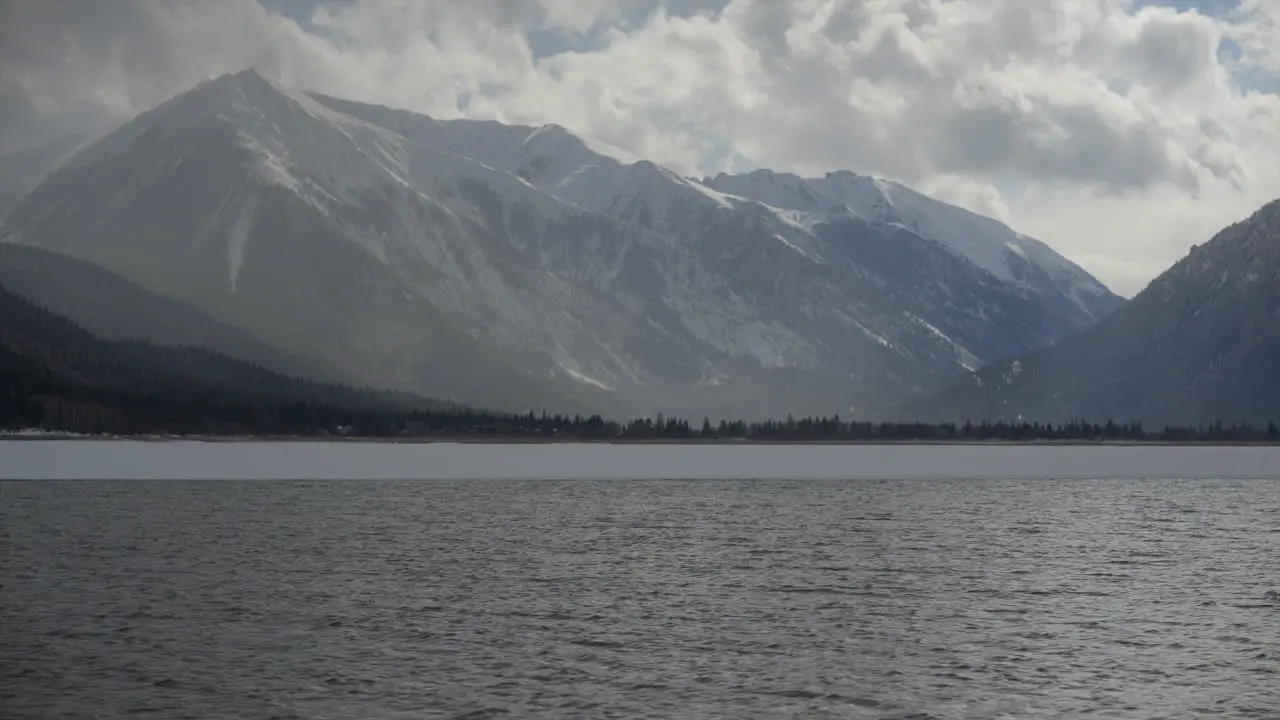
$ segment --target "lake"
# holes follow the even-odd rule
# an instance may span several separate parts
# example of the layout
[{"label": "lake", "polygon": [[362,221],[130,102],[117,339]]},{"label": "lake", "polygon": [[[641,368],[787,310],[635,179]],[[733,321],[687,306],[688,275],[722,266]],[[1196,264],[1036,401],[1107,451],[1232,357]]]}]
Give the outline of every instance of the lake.
[{"label": "lake", "polygon": [[0,481],[0,628],[0,707],[5,718],[150,716],[160,718],[937,718],[1275,718],[1280,702],[1280,462],[1275,449],[1250,448],[529,446],[38,441],[0,443],[0,477],[49,479]]}]

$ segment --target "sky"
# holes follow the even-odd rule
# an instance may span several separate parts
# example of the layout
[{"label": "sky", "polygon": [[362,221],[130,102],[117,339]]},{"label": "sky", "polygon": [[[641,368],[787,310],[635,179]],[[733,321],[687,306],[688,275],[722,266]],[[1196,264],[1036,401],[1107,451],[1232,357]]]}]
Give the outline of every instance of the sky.
[{"label": "sky", "polygon": [[1123,295],[1131,295],[1196,245],[1280,195],[1280,0],[217,0],[0,0],[0,152],[122,121],[207,78],[252,66],[283,85],[449,117],[474,117],[529,124],[555,122],[696,177],[766,167],[815,176],[838,168],[887,177],[1005,222],[1053,246]]}]

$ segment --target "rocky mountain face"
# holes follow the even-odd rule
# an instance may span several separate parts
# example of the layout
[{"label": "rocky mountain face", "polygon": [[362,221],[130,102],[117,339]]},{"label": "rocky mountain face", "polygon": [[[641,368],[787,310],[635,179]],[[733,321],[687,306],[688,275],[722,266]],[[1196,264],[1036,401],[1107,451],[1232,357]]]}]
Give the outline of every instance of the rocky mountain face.
[{"label": "rocky mountain face", "polygon": [[1047,345],[1090,326],[1120,306],[1119,300],[1094,278],[1040,242],[1016,232],[1000,222],[930,198],[897,183],[842,171],[811,179],[769,171],[758,171],[744,175],[707,178],[708,186],[771,205],[825,241],[830,254],[849,264],[867,268],[911,292],[897,301],[915,317],[926,315],[938,318],[947,335],[962,342],[962,349],[980,348],[984,359],[1006,356],[1013,348]]},{"label": "rocky mountain face", "polygon": [[1242,222],[1225,229],[1152,282],[1141,294],[1094,328],[1053,347],[981,370],[928,401],[906,405],[898,414],[934,418],[1018,418],[1058,422],[1074,418],[1143,422],[1150,426],[1244,422],[1263,425],[1280,417],[1280,201],[1276,200]]},{"label": "rocky mountain face", "polygon": [[474,121],[442,121],[403,111],[283,91],[250,70],[203,83],[80,150],[13,208],[0,239],[66,254],[101,266],[152,293],[173,298],[289,354],[331,368],[341,379],[497,408],[735,416],[865,412],[935,388],[991,360],[1025,353],[1093,325],[1122,302],[1094,279],[1044,246],[999,224],[883,181],[842,173],[810,180],[769,172],[695,180],[552,126],[535,128]]}]

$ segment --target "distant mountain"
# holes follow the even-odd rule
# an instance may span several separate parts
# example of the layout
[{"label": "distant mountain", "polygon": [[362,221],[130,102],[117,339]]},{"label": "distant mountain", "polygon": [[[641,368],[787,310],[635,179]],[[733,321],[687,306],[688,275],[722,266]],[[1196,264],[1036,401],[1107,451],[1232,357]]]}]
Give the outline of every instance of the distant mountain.
[{"label": "distant mountain", "polygon": [[1249,422],[1264,425],[1280,415],[1280,200],[1267,205],[1245,221],[1228,227],[1151,283],[1142,293],[1095,328],[1043,351],[987,367],[931,399],[905,407],[897,414],[928,419],[1016,419],[1059,421],[1080,417],[1094,420],[1141,421],[1149,425]]},{"label": "distant mountain", "polygon": [[398,394],[376,392],[294,379],[201,349],[161,347],[142,342],[110,342],[97,337],[63,318],[0,286],[0,421],[7,424],[30,414],[33,407],[62,416],[57,425],[89,427],[107,431],[128,430],[141,421],[152,427],[171,419],[175,427],[196,428],[201,422],[230,421],[252,427],[263,420],[286,418],[300,404],[319,408],[321,412],[348,410],[376,413],[398,413],[406,410],[453,411],[458,408]]},{"label": "distant mountain", "polygon": [[[449,121],[321,96],[287,93],[248,70],[209,81],[138,118],[75,155],[14,208],[0,239],[76,255],[301,357],[368,384],[505,409],[544,408],[623,415],[660,412],[737,416],[841,412],[886,406],[904,396],[940,387],[966,369],[1037,348],[1090,326],[1121,302],[1079,268],[1006,227],[890,184],[842,173],[814,182],[774,173],[696,181],[552,126],[526,127],[474,121]],[[796,199],[816,190],[827,195],[810,207]]]},{"label": "distant mountain", "polygon": [[170,298],[146,291],[96,265],[67,256],[33,247],[0,243],[0,283],[10,291],[106,340],[142,342],[161,346],[199,348],[254,364],[286,376],[332,382],[348,381],[336,371],[316,362],[289,354],[240,330]]},{"label": "distant mountain", "polygon": [[[855,235],[866,225],[895,232],[901,244],[943,248],[972,274],[971,265],[982,271],[971,278],[930,277],[923,268],[890,255],[884,259],[899,261],[899,267],[885,266],[886,273],[897,270],[906,285],[914,278],[918,287],[927,291],[954,289],[956,280],[969,282],[977,292],[994,278],[1000,291],[1013,296],[992,302],[958,302],[959,298],[934,297],[933,303],[946,307],[950,303],[973,315],[979,306],[997,304],[1017,306],[1045,338],[1061,338],[1063,326],[1069,333],[1090,326],[1123,303],[1095,278],[1038,241],[1016,232],[998,221],[928,197],[898,183],[843,171],[807,179],[791,174],[762,170],[742,175],[720,175],[703,181],[717,190],[757,200],[783,211],[782,215],[830,239],[831,243],[854,256],[854,260],[875,264],[875,259],[859,254],[866,250]],[[997,319],[983,318],[994,332],[1006,332],[1017,344],[1017,334]],[[911,279],[905,271],[917,273]],[[1024,332],[1038,332],[1034,326]]]},{"label": "distant mountain", "polygon": [[[366,187],[356,181],[374,165],[380,182],[386,173],[346,136],[350,124],[317,112],[315,104],[285,96],[255,74],[247,73],[207,84],[142,116],[80,152],[25,198],[6,224],[3,236],[93,262],[153,293],[170,297],[258,338],[269,338],[277,348],[376,387],[408,390],[444,399],[465,398],[482,407],[541,407],[556,394],[520,366],[519,358],[497,355],[439,313],[397,268],[415,264],[394,254],[414,250],[392,242],[389,255],[379,250],[380,234],[400,233],[396,208],[411,213],[409,220],[427,225],[448,220],[442,208],[412,198],[384,213],[388,200],[377,192],[402,193],[407,188],[386,183]],[[292,182],[280,157],[255,142],[296,142],[299,161],[330,184],[305,190]],[[347,199],[329,206],[316,199],[331,190]],[[269,113],[286,129],[263,130]],[[434,278],[417,276],[411,282],[428,283]]]}]

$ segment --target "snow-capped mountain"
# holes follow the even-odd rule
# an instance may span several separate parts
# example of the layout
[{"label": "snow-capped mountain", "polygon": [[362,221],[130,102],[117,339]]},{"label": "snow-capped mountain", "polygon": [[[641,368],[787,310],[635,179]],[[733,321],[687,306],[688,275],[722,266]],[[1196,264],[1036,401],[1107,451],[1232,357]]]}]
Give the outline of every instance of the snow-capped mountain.
[{"label": "snow-capped mountain", "polygon": [[[41,246],[100,264],[152,291],[170,295],[295,354],[316,358],[358,382],[502,408],[541,406],[604,411],[763,415],[872,408],[930,388],[991,359],[1032,350],[1095,322],[1121,302],[1076,266],[1000,224],[893,186],[842,173],[814,182],[774,173],[698,181],[552,126],[528,127],[464,120],[441,121],[409,112],[283,91],[251,70],[211,80],[157,107],[80,151],[18,204],[0,234],[4,240]],[[825,194],[805,204],[815,187]]]},{"label": "snow-capped mountain", "polygon": [[896,182],[842,171],[808,179],[785,173],[761,170],[741,175],[722,175],[704,180],[707,185],[720,191],[754,199],[779,209],[796,222],[821,233],[821,227],[849,217],[900,228],[934,241],[1002,282],[1051,298],[1059,295],[1079,306],[1081,321],[1086,325],[1117,307],[1113,294],[1093,277],[1039,241],[1018,233],[1001,222],[926,196]]},{"label": "snow-capped mountain", "polygon": [[958,420],[973,418],[1060,422],[1073,419],[1139,421],[1154,430],[1164,425],[1280,421],[1280,246],[1280,203],[1277,199],[1246,220],[1226,228],[1156,279],[1131,301],[1096,326],[1057,345],[983,368],[933,397],[907,403],[898,413],[904,417]]}]

